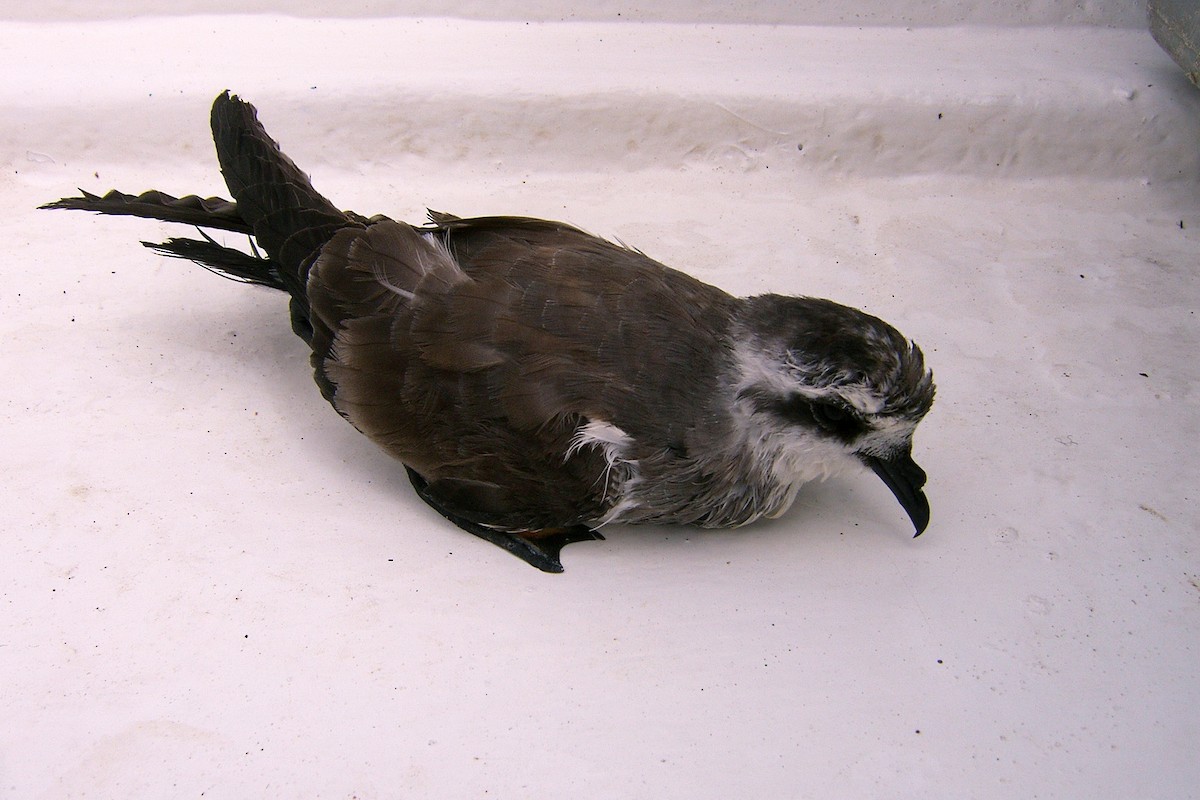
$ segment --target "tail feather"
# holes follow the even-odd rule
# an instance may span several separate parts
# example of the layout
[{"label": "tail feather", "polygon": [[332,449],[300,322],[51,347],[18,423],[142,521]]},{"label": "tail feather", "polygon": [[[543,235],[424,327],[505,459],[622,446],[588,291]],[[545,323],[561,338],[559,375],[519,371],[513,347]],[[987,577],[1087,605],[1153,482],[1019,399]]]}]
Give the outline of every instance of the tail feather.
[{"label": "tail feather", "polygon": [[280,149],[258,120],[255,107],[224,91],[214,102],[211,115],[212,130],[218,158],[226,182],[237,203],[239,216],[249,225],[259,244],[280,267],[284,278],[298,290],[302,290],[311,256],[341,228],[362,223],[338,209],[313,188],[309,179]]},{"label": "tail feather", "polygon": [[265,131],[254,107],[226,91],[216,98],[211,113],[212,130],[220,167],[234,201],[193,195],[177,198],[155,190],[135,196],[113,190],[101,197],[80,189],[80,196],[60,199],[41,208],[84,210],[110,215],[127,215],[246,234],[266,252],[266,258],[222,246],[201,230],[202,239],[173,238],[161,243],[142,242],[162,255],[186,259],[232,279],[287,291],[293,297],[293,325],[309,331],[306,283],[312,259],[337,231],[348,226],[365,227],[370,221],[352,213],[340,211],[312,187],[310,180]]},{"label": "tail feather", "polygon": [[40,209],[62,209],[91,211],[109,215],[125,215],[186,224],[247,234],[251,233],[251,228],[242,217],[236,204],[219,197],[200,198],[194,194],[179,198],[154,190],[135,196],[112,190],[102,197],[80,189],[81,197],[64,198],[44,205]]},{"label": "tail feather", "polygon": [[183,238],[171,238],[161,243],[141,242],[161,255],[189,260],[223,276],[234,280],[286,291],[287,285],[282,279],[277,265],[270,259],[248,254],[239,250],[223,246],[206,236],[203,240]]}]

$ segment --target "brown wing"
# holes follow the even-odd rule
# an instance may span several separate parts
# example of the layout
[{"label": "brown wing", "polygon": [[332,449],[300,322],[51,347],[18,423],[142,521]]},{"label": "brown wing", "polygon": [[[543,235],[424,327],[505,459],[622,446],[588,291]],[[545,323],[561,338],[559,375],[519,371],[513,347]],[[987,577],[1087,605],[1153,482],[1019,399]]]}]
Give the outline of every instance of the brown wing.
[{"label": "brown wing", "polygon": [[632,437],[638,455],[685,447],[687,433],[705,409],[696,399],[710,396],[732,297],[630,250],[556,223],[502,218],[463,220],[444,217],[426,234],[391,220],[339,233],[318,258],[308,284],[314,319],[314,364],[331,388],[333,405],[365,434],[419,472],[435,492],[478,521],[518,530],[562,526],[598,519],[613,501],[603,454],[590,446],[567,452],[579,426],[590,420],[615,424]]}]

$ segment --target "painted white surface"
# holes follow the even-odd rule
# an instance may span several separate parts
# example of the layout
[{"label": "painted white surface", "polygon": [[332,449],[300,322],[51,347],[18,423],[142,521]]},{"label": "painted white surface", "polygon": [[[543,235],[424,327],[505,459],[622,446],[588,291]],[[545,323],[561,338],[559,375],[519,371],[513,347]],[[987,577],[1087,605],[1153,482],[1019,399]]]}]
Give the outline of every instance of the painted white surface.
[{"label": "painted white surface", "polygon": [[998,3],[993,0],[857,0],[832,4],[823,0],[758,0],[752,3],[730,3],[717,0],[643,0],[633,5],[617,0],[593,0],[587,3],[565,4],[556,0],[374,0],[368,3],[348,3],[329,0],[141,0],[85,4],[70,0],[45,0],[36,4],[21,0],[0,0],[0,19],[48,20],[115,19],[149,15],[244,14],[283,14],[310,17],[441,17],[524,21],[735,23],[810,25],[912,25],[931,26],[973,24],[994,25],[1066,25],[1143,27],[1146,19],[1145,3],[1140,0],[1024,0],[1014,3]]},{"label": "painted white surface", "polygon": [[[1082,28],[893,30],[189,17],[104,23],[0,23],[0,227],[5,388],[0,394],[5,490],[0,525],[0,797],[1188,797],[1197,794],[1200,562],[1196,552],[1197,346],[1200,98],[1143,31]],[[136,243],[173,232],[155,223],[32,210],[76,188],[224,193],[207,136],[208,102],[227,86],[255,101],[269,130],[340,206],[416,219],[425,205],[460,213],[521,213],[569,220],[738,293],[774,291],[822,295],[877,312],[924,345],[940,394],[916,441],[934,513],[928,533],[910,541],[903,512],[870,474],[809,487],[786,517],[734,532],[609,528],[607,542],[567,547],[564,576],[547,576],[447,525],[413,495],[401,472],[320,400],[281,299],[154,256]]]}]

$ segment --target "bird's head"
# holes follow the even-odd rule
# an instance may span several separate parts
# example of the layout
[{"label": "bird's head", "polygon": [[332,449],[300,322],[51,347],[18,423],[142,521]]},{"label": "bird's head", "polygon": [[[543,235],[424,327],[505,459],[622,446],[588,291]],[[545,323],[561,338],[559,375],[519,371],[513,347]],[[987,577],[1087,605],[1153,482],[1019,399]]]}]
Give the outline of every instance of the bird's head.
[{"label": "bird's head", "polygon": [[912,434],[933,403],[935,388],[920,349],[883,320],[827,300],[766,295],[747,299],[737,323],[735,351],[738,373],[735,402],[772,464],[777,479],[792,484],[791,494],[807,479],[822,477],[856,464],[868,466],[884,481],[908,514],[919,535],[927,526],[931,511],[922,489],[927,475],[912,459]]}]

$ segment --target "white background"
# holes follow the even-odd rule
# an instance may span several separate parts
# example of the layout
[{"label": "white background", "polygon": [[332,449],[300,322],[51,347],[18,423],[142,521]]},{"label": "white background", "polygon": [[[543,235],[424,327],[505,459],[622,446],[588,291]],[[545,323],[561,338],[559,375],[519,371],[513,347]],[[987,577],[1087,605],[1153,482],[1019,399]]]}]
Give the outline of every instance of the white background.
[{"label": "white background", "polygon": [[[72,3],[0,3],[0,318],[3,346],[0,585],[0,797],[583,797],[727,798],[836,797],[1193,797],[1199,784],[1200,562],[1196,550],[1200,94],[1148,37],[1134,3],[1028,3],[1020,15],[964,4],[782,4],[723,15],[715,5],[592,6],[586,22],[541,3],[457,7],[451,19],[422,4],[378,3],[351,19],[310,1],[299,18],[206,5],[215,15],[161,14],[147,1],[80,18]],[[928,472],[933,524],[919,540],[885,487],[865,472],[810,486],[785,518],[735,531],[609,527],[606,541],[567,547],[565,575],[546,575],[447,524],[415,497],[402,473],[321,401],[282,299],[155,256],[137,243],[188,232],[151,222],[34,209],[81,188],[225,194],[207,133],[208,104],[226,87],[256,103],[266,127],[339,206],[418,221],[428,206],[464,215],[510,213],[566,219],[741,295],[769,291],[826,296],[885,317],[922,345],[938,382],[938,401],[917,434],[916,457]]]}]

